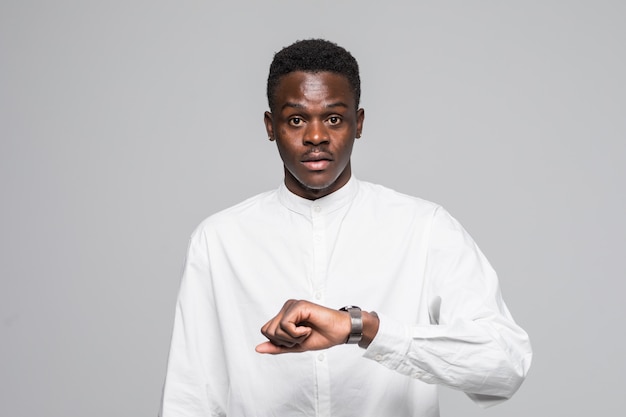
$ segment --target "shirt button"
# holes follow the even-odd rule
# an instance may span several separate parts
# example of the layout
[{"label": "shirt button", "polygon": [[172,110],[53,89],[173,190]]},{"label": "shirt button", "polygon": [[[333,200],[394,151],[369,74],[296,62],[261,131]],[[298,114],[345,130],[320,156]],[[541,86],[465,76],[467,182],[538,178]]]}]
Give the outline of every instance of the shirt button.
[{"label": "shirt button", "polygon": [[313,208],[313,210],[317,213],[319,213],[321,211],[321,207],[319,205],[315,205]]},{"label": "shirt button", "polygon": [[375,356],[375,360],[379,362],[383,360],[383,356],[384,355],[378,354]]},{"label": "shirt button", "polygon": [[323,362],[325,359],[325,355],[322,353],[320,353],[317,357],[317,358],[319,362]]},{"label": "shirt button", "polygon": [[322,296],[322,293],[318,291],[318,292],[315,293],[315,299],[317,300],[321,300]]}]

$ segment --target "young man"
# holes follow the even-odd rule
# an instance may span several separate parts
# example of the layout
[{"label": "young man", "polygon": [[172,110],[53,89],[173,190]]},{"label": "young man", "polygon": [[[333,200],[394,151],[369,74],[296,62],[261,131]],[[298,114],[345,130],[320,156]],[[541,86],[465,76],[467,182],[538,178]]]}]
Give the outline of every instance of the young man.
[{"label": "young man", "polygon": [[270,68],[267,91],[270,111],[264,114],[268,138],[276,143],[286,171],[284,182],[277,190],[259,195],[206,219],[192,235],[178,301],[162,407],[162,417],[187,416],[438,416],[437,383],[462,390],[482,406],[492,405],[510,397],[520,386],[530,366],[531,352],[527,334],[514,323],[501,297],[496,274],[468,234],[445,210],[434,204],[353,178],[349,161],[355,138],[360,137],[365,113],[359,108],[360,86],[357,62],[345,49],[324,40],[299,41],[276,54]]}]

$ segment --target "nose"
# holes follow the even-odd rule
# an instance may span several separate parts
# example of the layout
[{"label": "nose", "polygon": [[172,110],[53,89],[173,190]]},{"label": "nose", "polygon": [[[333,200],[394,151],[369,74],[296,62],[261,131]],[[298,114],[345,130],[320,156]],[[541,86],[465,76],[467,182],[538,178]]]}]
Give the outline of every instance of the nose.
[{"label": "nose", "polygon": [[306,145],[313,145],[315,146],[321,144],[326,143],[330,140],[328,131],[326,127],[322,121],[313,121],[308,124],[303,137],[303,143]]}]

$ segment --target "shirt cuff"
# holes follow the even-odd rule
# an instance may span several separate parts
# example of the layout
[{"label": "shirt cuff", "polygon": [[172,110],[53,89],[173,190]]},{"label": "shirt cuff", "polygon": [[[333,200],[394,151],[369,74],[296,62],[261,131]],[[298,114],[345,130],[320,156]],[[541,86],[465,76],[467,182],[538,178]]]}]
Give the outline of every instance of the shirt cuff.
[{"label": "shirt cuff", "polygon": [[378,314],[379,318],[379,327],[376,335],[365,351],[364,357],[375,361],[388,368],[402,372],[403,364],[403,359],[405,358],[411,343],[411,337],[409,327],[382,314]]}]

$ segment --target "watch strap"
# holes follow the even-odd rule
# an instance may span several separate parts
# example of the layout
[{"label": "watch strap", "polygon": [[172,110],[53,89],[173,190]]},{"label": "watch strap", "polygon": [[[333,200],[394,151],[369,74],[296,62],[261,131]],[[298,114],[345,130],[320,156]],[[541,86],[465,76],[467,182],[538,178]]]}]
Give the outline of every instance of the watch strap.
[{"label": "watch strap", "polygon": [[351,328],[350,333],[345,343],[348,344],[356,344],[360,342],[362,338],[363,334],[363,329],[362,312],[360,307],[354,306],[346,306],[339,309],[341,311],[345,311],[349,313],[351,320]]}]

